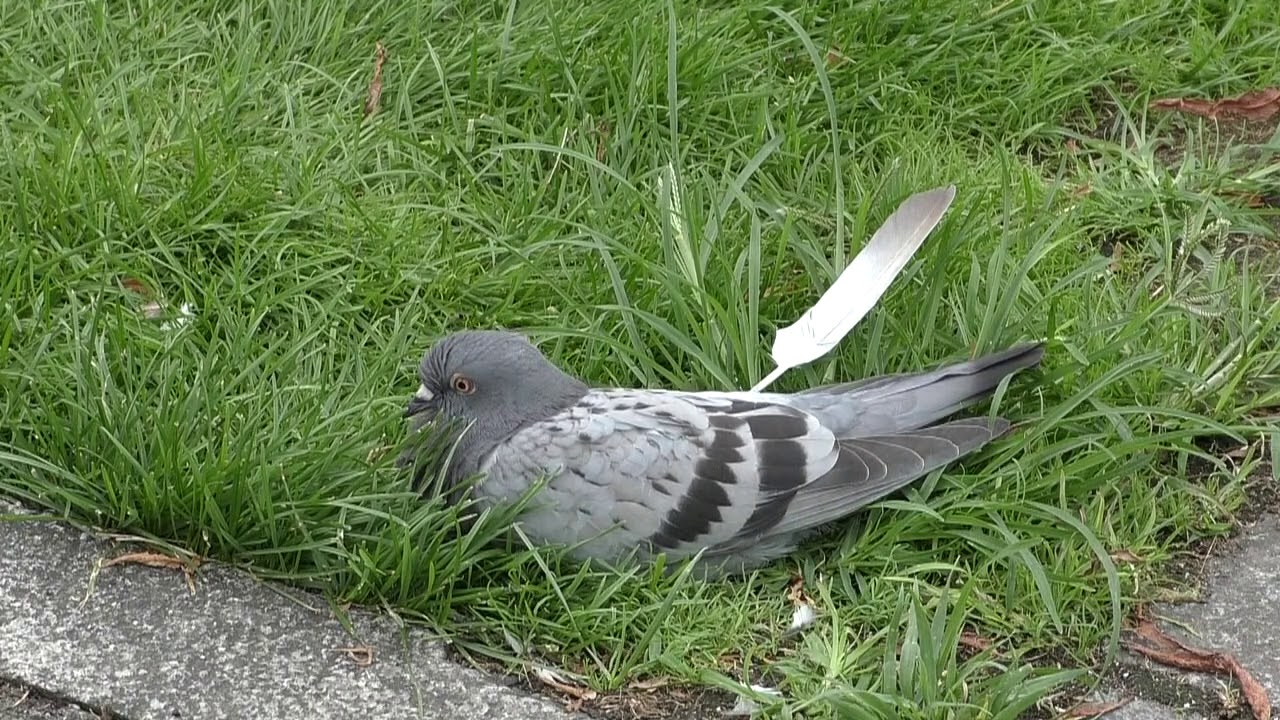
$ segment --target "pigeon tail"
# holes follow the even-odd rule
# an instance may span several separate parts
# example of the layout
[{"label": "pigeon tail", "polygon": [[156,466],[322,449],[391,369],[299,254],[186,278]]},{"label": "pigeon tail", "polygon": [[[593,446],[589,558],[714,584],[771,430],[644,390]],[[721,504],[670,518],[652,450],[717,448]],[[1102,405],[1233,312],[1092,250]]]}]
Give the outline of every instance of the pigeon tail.
[{"label": "pigeon tail", "polygon": [[1019,345],[1000,352],[920,373],[892,375],[824,386],[797,394],[792,402],[794,406],[813,412],[842,439],[925,428],[989,396],[1005,377],[1037,365],[1044,354],[1044,342]]}]

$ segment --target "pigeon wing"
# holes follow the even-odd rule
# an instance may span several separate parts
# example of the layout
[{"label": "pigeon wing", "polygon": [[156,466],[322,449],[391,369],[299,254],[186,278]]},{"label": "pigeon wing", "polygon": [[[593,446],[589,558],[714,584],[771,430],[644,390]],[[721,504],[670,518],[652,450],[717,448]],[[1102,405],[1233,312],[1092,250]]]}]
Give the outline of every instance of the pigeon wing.
[{"label": "pigeon wing", "polygon": [[518,432],[490,456],[483,469],[488,473],[478,492],[495,499],[514,500],[543,472],[550,477],[543,495],[522,519],[526,531],[538,541],[578,545],[577,556],[615,560],[636,549],[645,554],[664,552],[678,559],[706,548],[710,556],[748,555],[759,561],[788,550],[796,533],[844,516],[981,445],[1008,427],[985,420],[965,420],[911,432],[841,440],[813,414],[762,395],[611,390],[589,392],[576,406]]},{"label": "pigeon wing", "polygon": [[772,525],[780,518],[791,491],[827,474],[842,453],[834,436],[807,413],[783,405],[738,401],[722,395],[650,391],[591,391],[573,407],[519,431],[493,453],[482,468],[487,477],[476,489],[481,496],[501,502],[518,498],[542,473],[548,476],[547,488],[521,518],[526,532],[539,541],[580,545],[576,555],[616,559],[632,550],[683,557]]}]

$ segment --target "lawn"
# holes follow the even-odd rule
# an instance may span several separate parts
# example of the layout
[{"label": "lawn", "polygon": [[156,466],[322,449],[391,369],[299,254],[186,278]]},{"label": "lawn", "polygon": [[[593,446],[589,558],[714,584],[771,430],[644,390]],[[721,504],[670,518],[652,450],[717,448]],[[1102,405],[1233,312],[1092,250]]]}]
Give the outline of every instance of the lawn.
[{"label": "lawn", "polygon": [[[810,716],[1005,718],[1060,708],[1116,645],[1123,620],[1139,603],[1180,591],[1165,572],[1195,539],[1227,532],[1275,445],[1259,442],[1280,399],[1275,227],[1276,125],[1216,122],[1147,109],[1155,97],[1231,97],[1280,78],[1280,10],[1268,2],[831,2],[786,9],[747,3],[370,2],[193,0],[30,1],[0,8],[0,492],[88,526],[138,536],[165,550],[228,562],[353,603],[382,606],[448,636],[466,659],[523,673],[537,664],[600,694],[585,707],[667,713],[695,687],[775,686],[774,712]],[[393,463],[420,354],[451,329],[504,327],[526,330],[556,363],[596,385],[745,389],[768,372],[771,338],[815,300],[885,217],[910,193],[955,182],[952,210],[880,303],[829,358],[784,375],[775,390],[926,367],[1036,337],[1050,341],[1042,370],[1017,376],[997,401],[1019,430],[749,577],[707,584],[683,572],[580,567],[525,545],[502,512],[463,525],[464,512],[413,492]],[[820,617],[801,635],[783,637],[792,613],[785,585],[800,574]],[[378,42],[386,49],[376,108],[367,108]]]}]

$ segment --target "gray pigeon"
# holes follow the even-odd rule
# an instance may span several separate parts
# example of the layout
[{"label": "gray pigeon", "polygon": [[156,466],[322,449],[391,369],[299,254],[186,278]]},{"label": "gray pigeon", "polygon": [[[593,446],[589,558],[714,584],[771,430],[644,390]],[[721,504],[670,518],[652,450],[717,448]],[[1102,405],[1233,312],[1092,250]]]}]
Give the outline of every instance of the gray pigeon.
[{"label": "gray pigeon", "polygon": [[[825,386],[792,394],[756,392],[695,392],[592,388],[554,366],[522,335],[496,331],[467,331],[446,336],[427,352],[419,368],[421,385],[404,412],[415,434],[437,417],[463,426],[443,479],[451,486],[480,472],[472,497],[482,507],[519,499],[540,476],[549,482],[520,516],[523,529],[534,542],[571,545],[570,556],[616,563],[632,558],[647,561],[662,552],[675,561],[705,549],[703,561],[720,572],[738,572],[785,554],[816,527],[846,516],[999,437],[1011,427],[1006,419],[968,418],[933,424],[990,394],[1006,376],[1038,364],[1044,351],[1041,343],[1020,345],[995,354],[918,374],[891,375]],[[413,464],[412,450],[400,462]]]}]

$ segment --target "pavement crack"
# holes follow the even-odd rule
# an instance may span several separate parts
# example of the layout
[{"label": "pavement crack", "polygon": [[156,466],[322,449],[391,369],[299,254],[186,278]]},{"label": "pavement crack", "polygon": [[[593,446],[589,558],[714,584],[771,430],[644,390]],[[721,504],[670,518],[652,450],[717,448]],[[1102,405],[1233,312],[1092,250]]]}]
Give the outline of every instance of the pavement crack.
[{"label": "pavement crack", "polygon": [[137,720],[105,707],[86,702],[7,676],[0,676],[0,708],[11,710],[27,708],[32,710],[32,717],[49,717],[70,718],[64,711],[73,708],[85,714],[85,718],[76,717],[76,720]]}]

